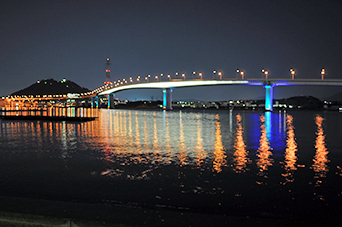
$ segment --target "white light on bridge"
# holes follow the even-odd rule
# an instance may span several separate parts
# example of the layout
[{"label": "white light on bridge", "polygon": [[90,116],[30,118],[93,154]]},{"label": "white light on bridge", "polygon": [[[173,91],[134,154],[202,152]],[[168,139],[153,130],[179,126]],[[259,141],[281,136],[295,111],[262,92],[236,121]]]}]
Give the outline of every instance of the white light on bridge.
[{"label": "white light on bridge", "polygon": [[[189,81],[183,80],[181,81],[165,81],[155,82],[143,83],[129,84],[122,86],[110,89],[107,90],[100,93],[99,95],[104,95],[112,93],[123,90],[131,89],[146,88],[156,88],[160,89],[171,88],[183,87],[200,86],[211,85],[238,84],[236,85],[248,84],[253,85],[246,81],[224,80],[201,80]],[[260,85],[259,82],[258,84],[254,84],[256,85]]]}]

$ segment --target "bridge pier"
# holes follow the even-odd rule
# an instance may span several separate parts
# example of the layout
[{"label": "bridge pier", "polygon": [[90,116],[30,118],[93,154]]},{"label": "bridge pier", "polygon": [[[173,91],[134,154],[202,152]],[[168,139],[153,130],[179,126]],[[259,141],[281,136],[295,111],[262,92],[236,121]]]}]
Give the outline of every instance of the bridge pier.
[{"label": "bridge pier", "polygon": [[163,109],[166,110],[171,110],[172,108],[172,89],[170,88],[165,88],[167,89],[163,89]]},{"label": "bridge pier", "polygon": [[80,101],[81,100],[77,99],[75,101],[75,106],[77,109],[80,105]]},{"label": "bridge pier", "polygon": [[99,96],[96,96],[91,98],[92,102],[91,103],[91,107],[96,108],[100,107],[99,106]]},{"label": "bridge pier", "polygon": [[265,91],[265,111],[273,111],[273,86],[275,86],[269,83],[264,85]]},{"label": "bridge pier", "polygon": [[108,107],[109,109],[113,109],[114,107],[114,94],[112,93],[107,95],[108,101]]}]

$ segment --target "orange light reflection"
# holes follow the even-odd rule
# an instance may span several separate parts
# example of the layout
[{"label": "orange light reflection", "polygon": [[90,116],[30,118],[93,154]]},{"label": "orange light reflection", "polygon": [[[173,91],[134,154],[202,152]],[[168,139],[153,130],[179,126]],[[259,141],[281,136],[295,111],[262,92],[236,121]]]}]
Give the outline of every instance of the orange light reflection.
[{"label": "orange light reflection", "polygon": [[225,166],[226,166],[227,162],[226,160],[226,156],[222,142],[221,129],[220,123],[219,120],[219,115],[217,114],[216,113],[215,120],[216,129],[215,134],[215,149],[213,153],[214,156],[213,165],[214,170],[218,173],[222,171],[222,167]]},{"label": "orange light reflection", "polygon": [[321,182],[318,178],[326,177],[326,174],[328,171],[327,163],[329,162],[327,155],[329,153],[326,147],[325,141],[325,137],[323,127],[323,122],[324,118],[323,118],[319,115],[317,115],[315,120],[316,120],[317,129],[316,134],[317,135],[315,143],[316,153],[314,158],[313,161],[314,162],[312,166],[315,173],[315,177],[317,180],[316,185],[318,186]]},{"label": "orange light reflection", "polygon": [[187,149],[185,141],[184,132],[184,128],[182,120],[182,113],[180,113],[180,129],[179,144],[179,148],[178,159],[181,167],[182,166],[187,165],[187,155],[186,153]]},{"label": "orange light reflection", "polygon": [[260,145],[257,152],[257,155],[256,155],[258,158],[256,163],[259,169],[259,174],[257,175],[263,176],[267,179],[266,172],[268,169],[268,167],[272,165],[273,161],[274,160],[269,157],[272,155],[271,148],[269,144],[269,142],[267,138],[267,132],[265,126],[265,116],[260,116],[260,120],[261,124],[260,129],[261,127],[261,134],[260,139],[259,141]]},{"label": "orange light reflection", "polygon": [[243,137],[243,128],[241,122],[242,119],[240,114],[238,114],[237,116],[236,114],[237,123],[236,134],[235,138],[234,147],[235,151],[233,155],[233,170],[237,173],[245,172],[247,170],[246,167],[247,163],[250,163],[250,159],[248,158],[248,154],[249,152],[245,149],[246,147]]},{"label": "orange light reflection", "polygon": [[164,160],[164,164],[171,164],[171,158],[172,154],[171,147],[171,142],[169,128],[169,122],[167,113],[165,110],[165,121],[166,125],[165,134],[165,144],[166,156]]},{"label": "orange light reflection", "polygon": [[198,113],[196,116],[197,120],[197,129],[196,146],[195,152],[196,154],[196,166],[200,167],[204,160],[207,156],[207,155],[203,148],[203,140],[201,134],[201,127]]},{"label": "orange light reflection", "polygon": [[290,115],[286,115],[287,131],[287,138],[286,143],[287,145],[285,153],[285,154],[284,166],[286,173],[281,175],[285,177],[286,182],[292,182],[294,181],[293,172],[298,169],[297,168],[296,166],[297,158],[296,154],[297,150],[297,144],[295,140],[294,126],[292,125],[293,119],[294,118]]}]

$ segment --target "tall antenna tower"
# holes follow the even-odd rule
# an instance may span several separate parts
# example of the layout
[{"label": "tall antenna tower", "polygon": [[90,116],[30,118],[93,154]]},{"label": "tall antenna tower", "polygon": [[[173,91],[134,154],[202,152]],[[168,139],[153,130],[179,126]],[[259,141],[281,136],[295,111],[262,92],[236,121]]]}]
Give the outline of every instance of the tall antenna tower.
[{"label": "tall antenna tower", "polygon": [[107,56],[106,65],[105,63],[106,67],[106,78],[104,83],[107,84],[112,84],[110,76],[110,60]]}]

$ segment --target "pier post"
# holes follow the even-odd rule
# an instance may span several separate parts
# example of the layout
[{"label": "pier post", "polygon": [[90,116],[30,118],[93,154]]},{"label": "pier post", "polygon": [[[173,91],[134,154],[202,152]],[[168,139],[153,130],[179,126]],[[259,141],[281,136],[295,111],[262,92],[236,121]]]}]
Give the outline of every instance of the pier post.
[{"label": "pier post", "polygon": [[163,109],[166,110],[171,110],[172,108],[172,89],[170,88],[165,88],[167,89],[163,89]]},{"label": "pier post", "polygon": [[265,111],[273,111],[273,85],[268,83],[264,85],[265,91]]}]

